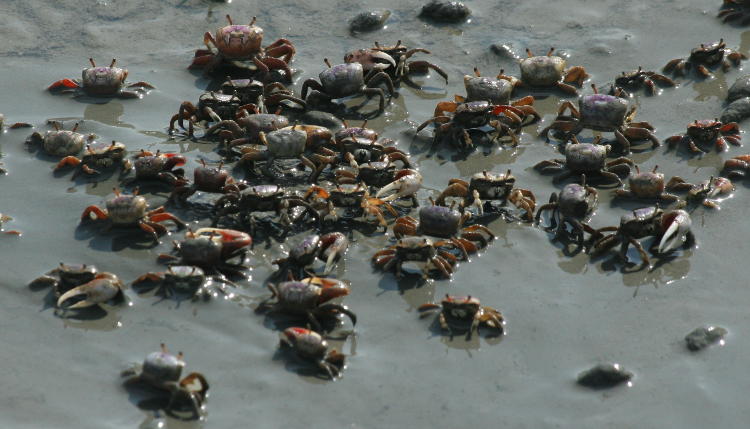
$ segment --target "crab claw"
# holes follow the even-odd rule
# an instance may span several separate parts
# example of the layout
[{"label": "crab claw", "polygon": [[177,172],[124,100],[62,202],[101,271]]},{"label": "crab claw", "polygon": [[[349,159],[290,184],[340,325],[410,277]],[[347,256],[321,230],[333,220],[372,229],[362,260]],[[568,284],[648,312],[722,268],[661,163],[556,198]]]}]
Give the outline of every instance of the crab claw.
[{"label": "crab claw", "polygon": [[[91,281],[70,290],[59,297],[57,304],[57,308],[74,309],[84,308],[105,302],[118,297],[122,297],[122,283],[116,275],[109,273],[100,273]],[[75,300],[72,304],[65,304],[71,300]]]},{"label": "crab claw", "polygon": [[674,210],[663,215],[662,222],[662,227],[665,231],[660,241],[658,248],[658,253],[666,253],[674,250],[685,243],[691,234],[690,228],[692,223],[689,214],[683,210]]},{"label": "crab claw", "polygon": [[[417,170],[409,169],[404,169],[397,173],[395,180],[382,188],[376,193],[375,197],[381,199],[386,202],[393,201],[400,198],[413,196],[420,189],[422,182],[422,176]],[[395,190],[396,192],[384,198],[380,198],[389,192]]]}]

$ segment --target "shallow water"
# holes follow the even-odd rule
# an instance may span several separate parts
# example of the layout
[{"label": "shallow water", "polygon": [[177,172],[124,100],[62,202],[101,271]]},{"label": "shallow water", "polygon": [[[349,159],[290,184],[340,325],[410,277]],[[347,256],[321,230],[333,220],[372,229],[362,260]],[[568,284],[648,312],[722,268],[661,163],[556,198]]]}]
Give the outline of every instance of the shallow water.
[{"label": "shallow water", "polygon": [[[750,298],[741,264],[745,263],[747,184],[743,182],[719,211],[695,210],[692,223],[700,245],[656,266],[653,271],[623,272],[619,264],[578,255],[570,257],[540,229],[497,221],[489,226],[499,238],[471,262],[462,264],[452,279],[418,286],[372,270],[368,257],[387,242],[387,237],[354,235],[356,241],[337,268],[336,276],[354,282],[346,302],[358,315],[357,336],[342,346],[350,357],[343,378],[333,383],[301,375],[277,353],[278,333],[272,320],[252,311],[269,292],[261,285],[275,267],[270,263],[288,247],[273,242],[256,245],[251,278],[232,301],[178,302],[127,292],[132,304],[96,320],[62,319],[44,304],[45,291],[29,291],[28,282],[63,261],[92,263],[130,282],[144,272],[164,269],[155,261],[182,233],[165,236],[158,247],[126,238],[127,232],[77,226],[80,212],[89,204],[101,204],[116,184],[116,176],[95,184],[51,174],[54,162],[23,147],[30,130],[8,130],[0,139],[1,160],[10,174],[0,178],[0,211],[15,218],[4,227],[24,231],[23,237],[0,236],[2,260],[2,325],[0,419],[2,427],[153,427],[153,412],[139,409],[118,378],[119,372],[157,348],[160,342],[185,353],[188,371],[204,372],[211,385],[206,422],[165,421],[168,428],[229,427],[251,424],[260,427],[450,427],[458,425],[501,425],[509,427],[704,427],[720,422],[722,427],[742,427],[748,416],[743,399],[750,385],[741,375],[748,351],[746,306]],[[535,136],[555,115],[557,94],[536,102],[544,122],[526,128],[519,148],[486,147],[463,158],[446,149],[431,154],[428,135],[413,138],[413,129],[430,116],[436,102],[463,92],[461,77],[476,65],[489,76],[504,68],[516,74],[514,60],[491,53],[491,43],[509,43],[519,55],[526,46],[540,53],[552,45],[567,53],[571,65],[584,65],[595,84],[609,83],[618,72],[641,66],[655,71],[672,58],[687,55],[694,45],[723,37],[729,46],[748,54],[750,33],[714,19],[720,1],[605,2],[531,0],[524,2],[471,1],[474,17],[463,25],[433,26],[415,18],[420,2],[383,1],[378,6],[394,11],[385,30],[351,37],[346,22],[361,10],[351,2],[281,1],[270,10],[267,2],[234,0],[230,5],[196,0],[146,1],[6,1],[0,8],[2,111],[8,123],[27,121],[44,130],[48,118],[66,118],[66,124],[83,119],[81,130],[125,142],[130,150],[159,149],[184,153],[192,160],[219,161],[211,146],[165,135],[167,122],[183,100],[195,101],[209,82],[185,69],[204,33],[224,24],[227,12],[240,21],[256,14],[268,41],[287,36],[296,46],[297,91],[304,79],[318,75],[325,56],[339,61],[347,50],[398,40],[434,51],[429,58],[449,72],[450,85],[433,75],[425,79],[425,92],[402,88],[385,115],[368,123],[409,151],[426,178],[420,200],[442,189],[451,177],[464,177],[483,169],[502,171],[512,167],[519,186],[533,190],[541,202],[557,188],[530,167],[541,160],[558,157],[557,148]],[[657,97],[637,96],[639,118],[655,125],[660,139],[682,131],[692,119],[719,117],[726,88],[743,72],[735,69],[703,83],[687,81]],[[508,335],[500,339],[447,340],[415,313],[416,306],[448,293],[476,295],[505,314]],[[78,76],[90,56],[103,63],[114,57],[130,71],[130,81],[146,80],[158,87],[141,100],[91,100],[49,95],[43,88],[56,79]],[[724,159],[744,152],[733,147],[726,153],[688,159],[663,147],[634,154],[636,163],[693,181],[717,173]],[[575,375],[599,362],[617,361],[636,374],[632,386],[594,393],[575,386]],[[729,329],[726,346],[688,353],[682,338],[697,326],[716,323]],[[624,210],[640,204],[612,204],[605,190],[592,224],[596,227],[616,224]],[[160,205],[167,193],[147,194],[152,206]]]}]

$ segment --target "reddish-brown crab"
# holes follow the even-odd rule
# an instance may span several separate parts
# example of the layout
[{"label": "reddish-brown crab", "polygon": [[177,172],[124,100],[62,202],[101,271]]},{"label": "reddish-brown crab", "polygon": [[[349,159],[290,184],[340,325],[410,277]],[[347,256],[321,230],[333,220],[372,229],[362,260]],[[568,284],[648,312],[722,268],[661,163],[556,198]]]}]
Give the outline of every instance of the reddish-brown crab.
[{"label": "reddish-brown crab", "polygon": [[667,189],[682,192],[688,192],[684,202],[687,204],[701,204],[709,208],[718,208],[720,201],[716,198],[732,193],[735,188],[730,179],[723,177],[712,177],[697,184],[693,184],[686,182],[682,177],[676,176],[671,179],[667,185]]},{"label": "reddish-brown crab", "polygon": [[[92,67],[83,69],[81,80],[65,78],[52,83],[48,88],[49,92],[68,93],[73,93],[77,96],[82,95],[101,97],[141,98],[145,92],[144,89],[151,89],[155,88],[151,84],[142,81],[126,85],[126,79],[128,75],[127,69],[115,67],[116,60],[114,58],[108,67],[97,67],[93,59],[89,58]],[[137,88],[142,91],[130,91],[123,88]]]},{"label": "reddish-brown crab", "polygon": [[369,76],[382,71],[388,74],[396,85],[402,81],[415,88],[420,89],[422,87],[411,79],[411,74],[426,74],[431,68],[448,82],[448,75],[438,66],[425,60],[413,61],[408,61],[415,53],[422,53],[431,54],[428,50],[421,48],[408,48],[399,41],[393,46],[381,46],[377,41],[374,48],[366,49],[361,49],[347,53],[344,58],[345,63],[356,62],[362,64],[364,73]]},{"label": "reddish-brown crab", "polygon": [[308,329],[299,327],[291,327],[283,330],[283,336],[280,341],[280,347],[292,349],[300,358],[313,363],[328,376],[330,380],[335,380],[340,374],[344,367],[345,359],[345,355],[333,349],[329,350],[327,341],[318,333]]},{"label": "reddish-brown crab", "polygon": [[555,47],[549,49],[545,56],[534,56],[527,47],[526,51],[528,58],[522,59],[519,63],[521,74],[521,79],[506,75],[502,69],[496,78],[508,80],[515,87],[528,87],[535,88],[556,87],[565,92],[571,94],[577,94],[577,89],[567,82],[574,83],[580,88],[588,75],[583,67],[577,65],[566,70],[566,60],[561,57],[553,55]]},{"label": "reddish-brown crab", "polygon": [[666,139],[670,148],[674,148],[678,144],[687,145],[691,152],[696,153],[709,152],[698,145],[715,145],[716,149],[722,151],[727,149],[726,141],[736,146],[741,146],[741,138],[739,126],[736,122],[732,122],[724,124],[717,119],[713,120],[696,120],[692,123],[688,125],[686,134],[672,136]]},{"label": "reddish-brown crab", "polygon": [[627,72],[623,71],[621,75],[615,78],[615,82],[610,91],[610,95],[621,95],[627,97],[631,97],[631,93],[627,92],[628,89],[633,90],[645,86],[649,95],[656,95],[658,91],[656,85],[673,87],[677,84],[668,77],[652,71],[645,71],[639,66],[637,70]]},{"label": "reddish-brown crab", "polygon": [[116,196],[106,201],[106,208],[103,209],[95,205],[88,206],[81,215],[81,222],[93,219],[98,220],[104,220],[109,219],[112,226],[137,226],[152,236],[154,241],[158,243],[158,236],[167,232],[166,228],[158,222],[171,220],[180,228],[184,227],[185,223],[174,215],[165,211],[163,206],[152,210],[148,210],[148,203],[144,197],[138,195],[137,187],[131,195],[121,194],[117,187],[113,191]]},{"label": "reddish-brown crab", "polygon": [[[177,263],[183,265],[194,265],[206,270],[213,272],[227,273],[232,275],[245,276],[242,271],[245,267],[243,265],[248,248],[252,243],[252,237],[248,234],[237,230],[217,228],[200,228],[194,232],[190,231],[186,232],[184,241],[173,243],[174,250],[178,255],[160,254],[158,258],[162,261]],[[241,258],[237,264],[228,261],[237,257]]]},{"label": "reddish-brown crab", "polygon": [[197,191],[213,193],[220,193],[225,194],[231,192],[237,193],[248,186],[242,181],[236,181],[230,175],[229,171],[223,168],[223,161],[216,167],[207,166],[204,160],[200,159],[201,165],[195,168],[193,173],[194,179],[191,185],[187,179],[181,178],[177,181],[171,194],[169,200],[176,203],[186,203],[188,198]]},{"label": "reddish-brown crab", "polygon": [[340,219],[337,208],[353,212],[353,216],[363,216],[372,218],[376,218],[380,226],[387,229],[387,225],[382,208],[386,209],[394,217],[398,216],[398,212],[387,202],[375,197],[371,197],[367,188],[361,184],[343,184],[337,186],[333,189],[328,190],[319,186],[311,186],[308,190],[303,198],[311,203],[314,207],[319,207],[318,212],[325,212],[324,218],[335,222]]},{"label": "reddish-brown crab", "polygon": [[744,178],[749,171],[750,173],[750,154],[747,154],[734,157],[724,162],[723,170],[726,171],[727,176],[732,177]]},{"label": "reddish-brown crab", "polygon": [[86,145],[84,150],[80,157],[73,155],[69,155],[63,158],[57,165],[55,171],[68,166],[78,167],[71,178],[74,179],[82,172],[90,176],[100,174],[99,169],[120,166],[121,170],[121,175],[127,174],[132,167],[132,163],[126,157],[126,146],[122,143],[113,140],[111,143],[91,141]]},{"label": "reddish-brown crab", "polygon": [[449,250],[459,248],[454,242],[448,240],[435,242],[430,237],[420,236],[412,236],[399,239],[395,245],[389,246],[375,253],[372,258],[373,265],[385,271],[394,271],[397,277],[403,276],[402,264],[409,262],[416,262],[423,263],[422,273],[425,278],[435,269],[445,278],[450,278],[457,259]]},{"label": "reddish-brown crab", "polygon": [[[217,124],[227,120],[233,120],[238,113],[246,106],[241,106],[241,100],[236,94],[224,94],[211,91],[200,95],[197,107],[188,101],[182,102],[178,112],[171,117],[168,131],[171,135],[174,131],[176,122],[184,130],[184,120],[188,121],[188,136],[193,138],[195,124],[205,124],[212,123]],[[208,130],[205,135],[208,136]]]},{"label": "reddish-brown crab", "polygon": [[133,164],[135,173],[135,177],[129,180],[130,182],[144,180],[157,180],[165,182],[171,185],[175,185],[180,180],[184,174],[184,169],[175,167],[184,165],[186,161],[185,157],[176,153],[163,153],[158,150],[154,152],[142,150],[134,156]]},{"label": "reddish-brown crab", "polygon": [[324,275],[329,273],[337,262],[347,250],[349,244],[349,240],[343,233],[337,232],[332,232],[321,236],[317,234],[312,234],[305,237],[298,243],[291,248],[286,258],[278,259],[272,262],[279,266],[279,273],[282,278],[287,278],[291,273],[296,279],[317,260],[325,261]]},{"label": "reddish-brown crab", "polygon": [[747,25],[750,21],[750,1],[746,0],[724,0],[721,9],[717,15],[718,18],[722,18],[722,22],[735,22],[741,25]]},{"label": "reddish-brown crab", "polygon": [[684,76],[687,70],[694,67],[697,74],[702,77],[711,77],[712,75],[708,68],[720,65],[723,71],[728,71],[732,65],[738,67],[741,60],[747,59],[747,56],[737,51],[726,48],[726,44],[721,38],[720,41],[702,44],[697,48],[692,49],[690,55],[687,59],[681,58],[677,58],[668,62],[663,69],[664,72]]},{"label": "reddish-brown crab", "polygon": [[257,17],[253,17],[249,25],[233,24],[231,17],[226,15],[229,25],[217,29],[214,35],[207,31],[204,35],[204,42],[207,48],[196,50],[194,59],[189,68],[198,68],[203,67],[207,74],[222,65],[229,65],[233,67],[254,71],[259,70],[263,75],[272,70],[280,70],[284,72],[286,80],[291,80],[292,74],[289,63],[296,52],[294,46],[289,40],[281,38],[266,47],[262,47],[263,29],[255,24]]},{"label": "reddish-brown crab", "polygon": [[441,329],[449,332],[452,340],[455,331],[461,332],[466,330],[466,341],[470,340],[474,331],[478,331],[480,326],[485,326],[496,331],[496,335],[503,335],[504,331],[505,320],[500,311],[488,306],[482,306],[478,298],[470,296],[455,296],[447,294],[440,304],[432,302],[421,305],[418,309],[420,313],[420,318],[425,317],[435,311],[440,309],[440,314],[438,318]]}]

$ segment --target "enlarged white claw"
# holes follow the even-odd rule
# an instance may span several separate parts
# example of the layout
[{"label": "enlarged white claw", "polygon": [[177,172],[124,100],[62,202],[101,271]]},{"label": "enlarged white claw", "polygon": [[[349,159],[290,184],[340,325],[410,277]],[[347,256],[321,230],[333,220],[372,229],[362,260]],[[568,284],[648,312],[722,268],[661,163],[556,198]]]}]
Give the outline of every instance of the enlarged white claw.
[{"label": "enlarged white claw", "polygon": [[[122,284],[116,275],[109,273],[101,273],[93,280],[87,283],[74,288],[66,292],[60,296],[57,302],[57,307],[69,309],[77,309],[91,306],[108,301],[116,297],[122,293]],[[72,299],[83,295],[84,299],[69,306],[64,306],[65,302]]]},{"label": "enlarged white claw", "polygon": [[662,225],[669,224],[660,241],[658,248],[658,253],[667,253],[674,250],[683,245],[689,233],[692,222],[688,213],[683,210],[674,210],[663,215]]},{"label": "enlarged white claw", "polygon": [[396,67],[396,62],[394,58],[390,55],[384,52],[378,51],[374,51],[370,53],[373,57],[381,59],[391,64],[391,66]]},{"label": "enlarged white claw", "polygon": [[[392,182],[380,189],[374,197],[379,198],[386,202],[392,201],[400,198],[413,196],[420,189],[423,179],[421,174],[417,170],[408,169],[400,171],[397,176],[398,178]],[[384,198],[380,198],[395,189],[396,192]]]}]

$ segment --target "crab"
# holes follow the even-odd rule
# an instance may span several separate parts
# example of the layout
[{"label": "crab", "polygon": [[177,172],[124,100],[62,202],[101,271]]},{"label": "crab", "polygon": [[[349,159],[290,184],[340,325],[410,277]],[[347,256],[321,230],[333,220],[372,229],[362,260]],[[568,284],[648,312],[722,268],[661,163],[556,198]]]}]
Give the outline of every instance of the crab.
[{"label": "crab", "polygon": [[259,112],[266,113],[280,106],[282,101],[286,100],[295,104],[303,110],[307,108],[304,100],[294,96],[293,92],[285,87],[282,83],[276,82],[265,84],[257,80],[251,79],[232,79],[228,76],[227,79],[221,86],[221,93],[228,95],[235,95],[239,97],[241,105],[251,105],[256,107]]},{"label": "crab", "polygon": [[622,216],[619,227],[608,227],[597,229],[598,235],[605,231],[614,231],[613,233],[597,239],[591,249],[591,255],[596,256],[600,255],[617,245],[621,244],[619,256],[624,262],[628,262],[627,253],[628,248],[631,244],[636,248],[644,265],[651,266],[650,259],[638,240],[647,237],[656,237],[651,250],[659,254],[665,254],[674,250],[681,246],[685,248],[693,247],[695,241],[695,237],[690,229],[691,221],[689,214],[683,210],[675,210],[665,211],[657,207],[647,207],[634,210]]},{"label": "crab", "polygon": [[553,182],[557,183],[569,177],[582,174],[599,176],[612,182],[616,182],[620,187],[623,183],[619,175],[628,176],[634,163],[630,158],[620,157],[607,162],[607,156],[611,150],[611,146],[592,143],[578,143],[565,146],[565,159],[542,160],[533,167],[543,173],[552,172],[562,172],[553,178]]},{"label": "crab", "polygon": [[[520,110],[523,114],[523,120],[527,117],[532,117],[532,121],[523,125],[542,119],[533,106],[535,100],[533,96],[528,96],[515,100],[511,100],[511,96],[513,91],[513,85],[506,79],[487,77],[483,77],[477,67],[474,67],[474,75],[464,75],[464,86],[467,94],[466,97],[457,96],[457,101],[463,102],[482,101],[486,101],[494,105],[510,105]],[[510,110],[505,114],[513,117]],[[436,108],[436,116],[440,113]]]},{"label": "crab", "polygon": [[476,207],[480,216],[484,213],[485,205],[489,205],[489,201],[482,200],[502,200],[511,202],[517,207],[525,211],[525,220],[532,221],[535,208],[535,196],[531,191],[514,187],[516,179],[509,168],[505,174],[501,174],[484,171],[474,174],[468,183],[464,180],[455,178],[449,180],[449,185],[438,197],[434,202],[439,205],[445,205],[446,197],[458,197],[463,199],[462,205],[466,207],[472,205]]},{"label": "crab", "polygon": [[344,367],[345,359],[345,355],[329,348],[327,341],[318,333],[309,329],[298,327],[291,327],[283,330],[283,335],[280,341],[280,347],[292,349],[300,358],[313,363],[328,376],[330,380],[334,380],[339,376]]},{"label": "crab", "polygon": [[73,155],[69,155],[60,160],[55,169],[58,170],[68,166],[77,167],[71,179],[75,179],[82,172],[90,176],[100,174],[98,169],[109,168],[119,164],[121,171],[121,175],[127,174],[132,167],[131,161],[126,158],[126,146],[122,143],[113,140],[111,143],[94,141],[87,143],[83,152],[80,157]]},{"label": "crab", "polygon": [[17,230],[5,230],[2,225],[6,222],[11,221],[14,219],[12,217],[4,214],[0,213],[0,233],[11,235],[15,235],[19,236],[22,235],[22,232]]},{"label": "crab", "polygon": [[[169,254],[161,254],[157,257],[160,261],[173,263],[181,265],[194,265],[207,271],[213,273],[217,272],[240,276],[245,276],[242,271],[245,267],[243,265],[249,247],[252,243],[252,237],[248,234],[237,230],[207,227],[192,231],[186,232],[184,240],[180,242],[174,241],[173,246],[177,255]],[[229,262],[236,257],[241,258],[238,263]]]},{"label": "crab", "polygon": [[301,273],[313,264],[318,259],[325,262],[325,267],[323,271],[323,275],[330,273],[336,263],[347,250],[349,243],[348,238],[343,234],[339,232],[333,232],[322,235],[314,234],[307,236],[291,248],[286,258],[278,259],[272,262],[279,266],[279,272],[284,279],[288,274],[292,274],[295,278],[299,278]]},{"label": "crab", "polygon": [[217,29],[214,35],[209,32],[204,32],[204,43],[207,49],[198,49],[189,68],[204,68],[204,73],[209,74],[220,66],[225,65],[254,72],[258,71],[264,76],[271,70],[280,70],[284,72],[286,80],[291,80],[292,74],[289,64],[296,51],[292,42],[282,37],[266,47],[262,47],[263,29],[255,24],[257,20],[254,16],[248,25],[234,24],[230,15],[226,15],[229,25]]},{"label": "crab", "polygon": [[213,125],[206,131],[205,136],[208,137],[215,135],[220,136],[230,148],[246,144],[253,144],[259,142],[259,133],[263,132],[267,133],[287,127],[290,121],[284,115],[274,114],[260,113],[256,111],[252,114],[246,109],[241,109],[234,119],[229,119],[223,120]]},{"label": "crab", "polygon": [[81,222],[92,220],[109,220],[111,226],[120,226],[124,227],[137,226],[151,236],[156,244],[160,235],[166,233],[166,228],[158,222],[171,220],[180,228],[185,227],[185,223],[174,215],[165,211],[163,206],[152,210],[148,210],[148,203],[144,197],[138,195],[137,187],[131,195],[122,194],[118,189],[114,188],[114,197],[106,201],[106,208],[103,209],[95,205],[88,206],[81,215]]},{"label": "crab", "polygon": [[[52,83],[47,89],[51,92],[56,93],[73,93],[77,96],[84,95],[99,97],[141,98],[145,92],[145,89],[155,89],[152,85],[146,82],[140,81],[135,83],[127,84],[126,79],[128,75],[127,69],[115,67],[116,61],[114,58],[108,67],[97,67],[93,59],[89,58],[92,68],[83,68],[81,80],[65,78]],[[124,88],[137,88],[142,91],[133,91]]]},{"label": "crab", "polygon": [[329,302],[334,299],[350,294],[350,288],[342,281],[330,278],[314,277],[308,277],[298,281],[285,281],[276,285],[268,284],[269,289],[275,302],[271,304],[267,301],[263,303],[263,307],[270,306],[271,311],[298,316],[304,316],[306,321],[317,331],[323,331],[319,318],[323,316],[344,314],[349,317],[354,326],[358,317],[345,306]]},{"label": "crab", "polygon": [[409,61],[412,56],[417,53],[431,54],[428,50],[421,48],[409,48],[398,41],[394,46],[381,46],[377,41],[372,49],[361,49],[347,53],[344,58],[345,63],[357,63],[362,64],[364,73],[369,76],[373,75],[379,72],[384,72],[389,75],[394,84],[398,84],[402,81],[412,87],[419,89],[422,87],[411,79],[411,74],[426,74],[431,68],[448,82],[448,75],[438,66],[425,60]]},{"label": "crab", "polygon": [[736,178],[744,178],[749,170],[750,172],[750,155],[742,155],[731,158],[724,163],[723,169],[729,177]]},{"label": "crab", "polygon": [[489,126],[494,128],[497,134],[495,139],[501,135],[510,135],[514,148],[519,143],[516,131],[524,124],[525,114],[521,109],[511,105],[494,105],[486,101],[461,102],[461,97],[457,96],[456,101],[438,102],[434,116],[417,127],[416,132],[420,131],[430,124],[440,124],[434,134],[433,145],[445,138],[464,149],[473,147],[473,143],[468,130]]},{"label": "crab", "polygon": [[368,186],[379,188],[386,186],[397,178],[399,174],[403,175],[410,174],[411,169],[397,169],[396,165],[386,158],[384,161],[372,161],[362,164],[357,162],[352,154],[348,154],[344,156],[349,162],[349,166],[339,167],[334,172],[337,184],[354,184],[363,183]]},{"label": "crab", "polygon": [[687,182],[681,177],[675,176],[667,183],[667,189],[673,190],[679,192],[687,192],[686,203],[697,203],[713,209],[719,208],[719,201],[715,198],[717,197],[729,194],[734,191],[735,188],[730,179],[723,177],[715,177],[711,176],[708,180],[703,181],[697,184],[692,184]]},{"label": "crab", "polygon": [[[308,125],[299,125],[295,125],[266,133],[261,130],[258,134],[262,147],[248,147],[239,162],[249,163],[252,170],[255,161],[266,161],[260,170],[267,176],[276,179],[279,175],[274,170],[274,160],[279,159],[299,159],[304,166],[311,169],[311,173],[308,179],[313,184],[327,165],[333,165],[335,161],[335,152],[320,146],[316,147],[322,132],[329,131],[323,127]],[[306,152],[313,152],[311,156],[312,160],[305,155]]]},{"label": "crab", "polygon": [[394,271],[397,277],[403,276],[402,264],[409,262],[420,262],[424,263],[422,270],[423,277],[427,278],[433,270],[437,270],[445,278],[451,278],[457,258],[448,250],[455,249],[461,249],[451,240],[434,242],[431,238],[424,236],[408,236],[400,239],[393,245],[387,247],[375,253],[371,259],[375,266],[385,271]]},{"label": "crab", "polygon": [[505,320],[500,311],[488,306],[482,306],[478,298],[470,296],[455,296],[447,294],[440,304],[432,302],[421,305],[418,309],[421,318],[427,316],[436,310],[441,310],[438,319],[441,329],[449,332],[452,340],[455,331],[466,331],[466,341],[470,340],[474,331],[478,331],[480,326],[485,326],[494,330],[496,336],[504,335]]},{"label": "crab", "polygon": [[414,169],[402,169],[394,177],[393,181],[377,191],[375,197],[380,199],[385,202],[389,202],[404,198],[410,198],[413,206],[418,206],[418,202],[416,198],[416,193],[421,187],[423,178],[420,172]]},{"label": "crab", "polygon": [[336,132],[333,136],[334,142],[339,153],[342,159],[354,166],[358,163],[380,162],[388,160],[392,162],[401,161],[405,169],[411,167],[407,154],[396,147],[392,139],[378,139],[378,133],[374,130],[367,128],[367,121],[365,120],[361,127],[347,127]]},{"label": "crab", "polygon": [[[584,232],[594,233],[593,229],[588,225],[587,220],[596,208],[598,203],[598,193],[595,188],[586,185],[586,176],[581,175],[581,184],[572,183],[567,185],[558,193],[552,193],[548,203],[540,206],[535,218],[535,224],[539,225],[543,213],[551,209],[550,225],[544,228],[547,232],[555,230],[555,236],[558,240],[564,235],[570,238],[572,237],[576,239],[579,247],[583,245]],[[571,227],[572,232],[568,233],[567,226]]]},{"label": "crab", "polygon": [[248,187],[240,191],[232,190],[217,200],[214,206],[213,226],[217,225],[220,220],[226,216],[239,213],[241,224],[248,218],[252,234],[255,229],[255,220],[251,213],[257,212],[274,211],[279,217],[280,222],[287,230],[302,216],[290,217],[290,210],[296,207],[303,207],[316,222],[320,221],[318,213],[313,207],[300,196],[289,194],[281,187],[277,185],[257,185]]},{"label": "crab", "polygon": [[723,22],[737,22],[741,25],[747,25],[750,21],[750,3],[746,0],[723,0],[722,7],[716,17],[721,18]]},{"label": "crab", "polygon": [[[594,94],[581,96],[578,101],[578,109],[569,101],[565,101],[559,106],[558,114],[553,123],[542,130],[539,135],[549,141],[548,132],[554,130],[565,133],[564,141],[570,140],[584,129],[608,132],[613,132],[617,140],[622,146],[623,154],[630,154],[631,140],[648,140],[652,141],[652,148],[660,145],[659,141],[652,132],[654,128],[647,122],[633,122],[636,111],[635,107],[629,107],[629,101],[616,95],[599,94],[596,86],[592,84]],[[571,115],[564,115],[569,108]]]},{"label": "crab", "polygon": [[178,112],[171,117],[168,131],[171,135],[174,131],[176,122],[183,130],[185,129],[183,121],[187,120],[188,124],[188,137],[194,137],[194,130],[195,124],[206,123],[221,123],[225,120],[233,120],[235,116],[243,107],[241,100],[236,94],[225,94],[210,91],[200,95],[198,102],[197,107],[188,101],[182,102]]},{"label": "crab", "polygon": [[741,146],[741,138],[739,126],[736,122],[723,123],[717,119],[712,120],[696,120],[688,125],[686,134],[682,135],[675,135],[665,139],[670,148],[674,148],[677,144],[687,145],[692,153],[702,153],[707,151],[700,146],[705,145],[715,145],[717,150],[723,151],[727,149],[727,142],[736,146]]},{"label": "crab", "polygon": [[394,87],[390,76],[384,72],[378,72],[365,78],[362,64],[356,63],[346,63],[333,66],[326,57],[324,61],[328,68],[319,74],[320,81],[310,78],[304,81],[301,92],[301,98],[307,100],[309,88],[315,90],[324,98],[331,100],[357,95],[372,96],[378,96],[380,100],[378,114],[383,113],[385,109],[385,93],[378,85],[385,84],[390,96],[394,96]]},{"label": "crab", "polygon": [[136,176],[129,181],[154,180],[158,180],[171,185],[177,184],[184,175],[184,169],[176,167],[186,164],[186,158],[182,155],[175,153],[162,153],[159,149],[155,152],[147,151],[142,149],[134,157],[133,165]]},{"label": "crab", "polygon": [[213,193],[220,193],[225,194],[229,192],[238,192],[248,186],[243,181],[236,181],[232,178],[227,170],[223,168],[223,161],[216,167],[211,167],[206,165],[205,161],[201,159],[201,166],[196,167],[193,172],[194,178],[192,185],[186,179],[182,178],[176,182],[168,201],[179,203],[186,203],[188,198],[197,191]]},{"label": "crab", "polygon": [[40,145],[45,154],[59,157],[74,156],[79,154],[87,143],[93,142],[96,137],[94,134],[85,135],[77,132],[79,124],[77,122],[71,130],[63,130],[58,122],[52,121],[54,129],[47,132],[43,135],[38,132],[34,132],[26,139],[25,143],[30,146]]},{"label": "crab", "polygon": [[566,60],[562,57],[553,55],[555,48],[552,46],[545,56],[534,56],[527,47],[526,52],[528,58],[521,59],[519,63],[521,74],[521,79],[506,75],[502,69],[496,78],[508,80],[514,87],[527,87],[536,88],[555,87],[569,94],[577,94],[576,87],[567,83],[575,83],[578,87],[582,87],[583,83],[589,76],[583,67],[579,66],[573,66],[566,70]]},{"label": "crab", "polygon": [[120,303],[124,301],[123,284],[116,275],[108,272],[101,272],[94,275],[93,279],[66,291],[59,296],[56,303],[57,307],[64,310],[77,310],[82,309],[110,301],[116,303]]},{"label": "crab", "polygon": [[185,365],[182,352],[175,355],[170,353],[163,342],[160,351],[153,352],[147,355],[142,364],[125,370],[121,374],[125,385],[140,385],[148,387],[168,396],[163,398],[164,408],[167,413],[175,417],[187,416],[185,420],[197,419],[204,414],[203,405],[205,401],[209,387],[207,380],[202,374],[195,372],[189,374],[181,379],[182,371]]},{"label": "crab", "polygon": [[[629,177],[629,190],[619,189],[614,191],[615,197],[626,198],[649,199],[653,199],[665,201],[669,203],[678,201],[679,197],[665,191],[665,186],[664,173],[657,173],[658,165],[651,171],[641,172],[638,166],[635,166],[637,173]],[[673,189],[672,185],[667,185],[666,189],[669,190]]]},{"label": "crab", "polygon": [[157,288],[157,293],[162,295],[168,298],[178,294],[191,296],[194,300],[200,297],[209,298],[216,295],[212,290],[217,290],[226,295],[225,285],[236,286],[236,284],[228,280],[222,275],[207,275],[203,269],[197,266],[191,265],[175,265],[168,267],[167,271],[159,272],[149,272],[138,277],[132,284],[134,287],[149,284]]},{"label": "crab", "polygon": [[740,61],[746,59],[747,56],[737,51],[726,48],[726,43],[721,39],[717,42],[705,43],[696,48],[692,49],[688,59],[678,58],[669,61],[662,70],[666,73],[672,73],[677,76],[684,76],[686,71],[693,67],[698,75],[705,78],[713,76],[708,68],[720,65],[724,72],[728,71],[732,64],[737,67],[740,65]]},{"label": "crab", "polygon": [[627,72],[623,71],[621,75],[616,77],[614,83],[610,91],[610,95],[615,95],[627,97],[632,97],[631,93],[627,92],[627,89],[637,89],[645,86],[649,95],[656,95],[659,90],[657,90],[657,84],[660,86],[674,87],[677,83],[670,78],[652,71],[644,71],[640,65],[637,70]]},{"label": "crab", "polygon": [[59,266],[32,281],[29,286],[34,289],[46,287],[51,287],[55,297],[59,298],[64,293],[76,287],[87,283],[95,279],[99,273],[97,268],[93,265],[87,264],[67,264],[60,262]]},{"label": "crab", "polygon": [[419,211],[418,220],[410,216],[406,216],[396,219],[393,229],[394,237],[399,238],[406,236],[425,235],[447,239],[462,255],[464,259],[468,259],[468,255],[477,252],[480,247],[485,247],[496,237],[485,225],[462,226],[472,217],[469,213],[460,211],[452,207],[439,206],[431,199],[431,205],[422,207]]},{"label": "crab", "polygon": [[334,222],[339,219],[338,208],[353,212],[352,216],[366,216],[375,217],[382,228],[387,228],[387,224],[380,206],[384,208],[394,217],[398,216],[398,212],[388,203],[378,198],[371,197],[366,186],[360,183],[355,185],[351,184],[338,185],[333,189],[327,190],[319,186],[311,186],[308,190],[303,198],[307,201],[311,202],[314,206],[321,206],[319,211],[326,211],[325,218],[332,220]]}]

